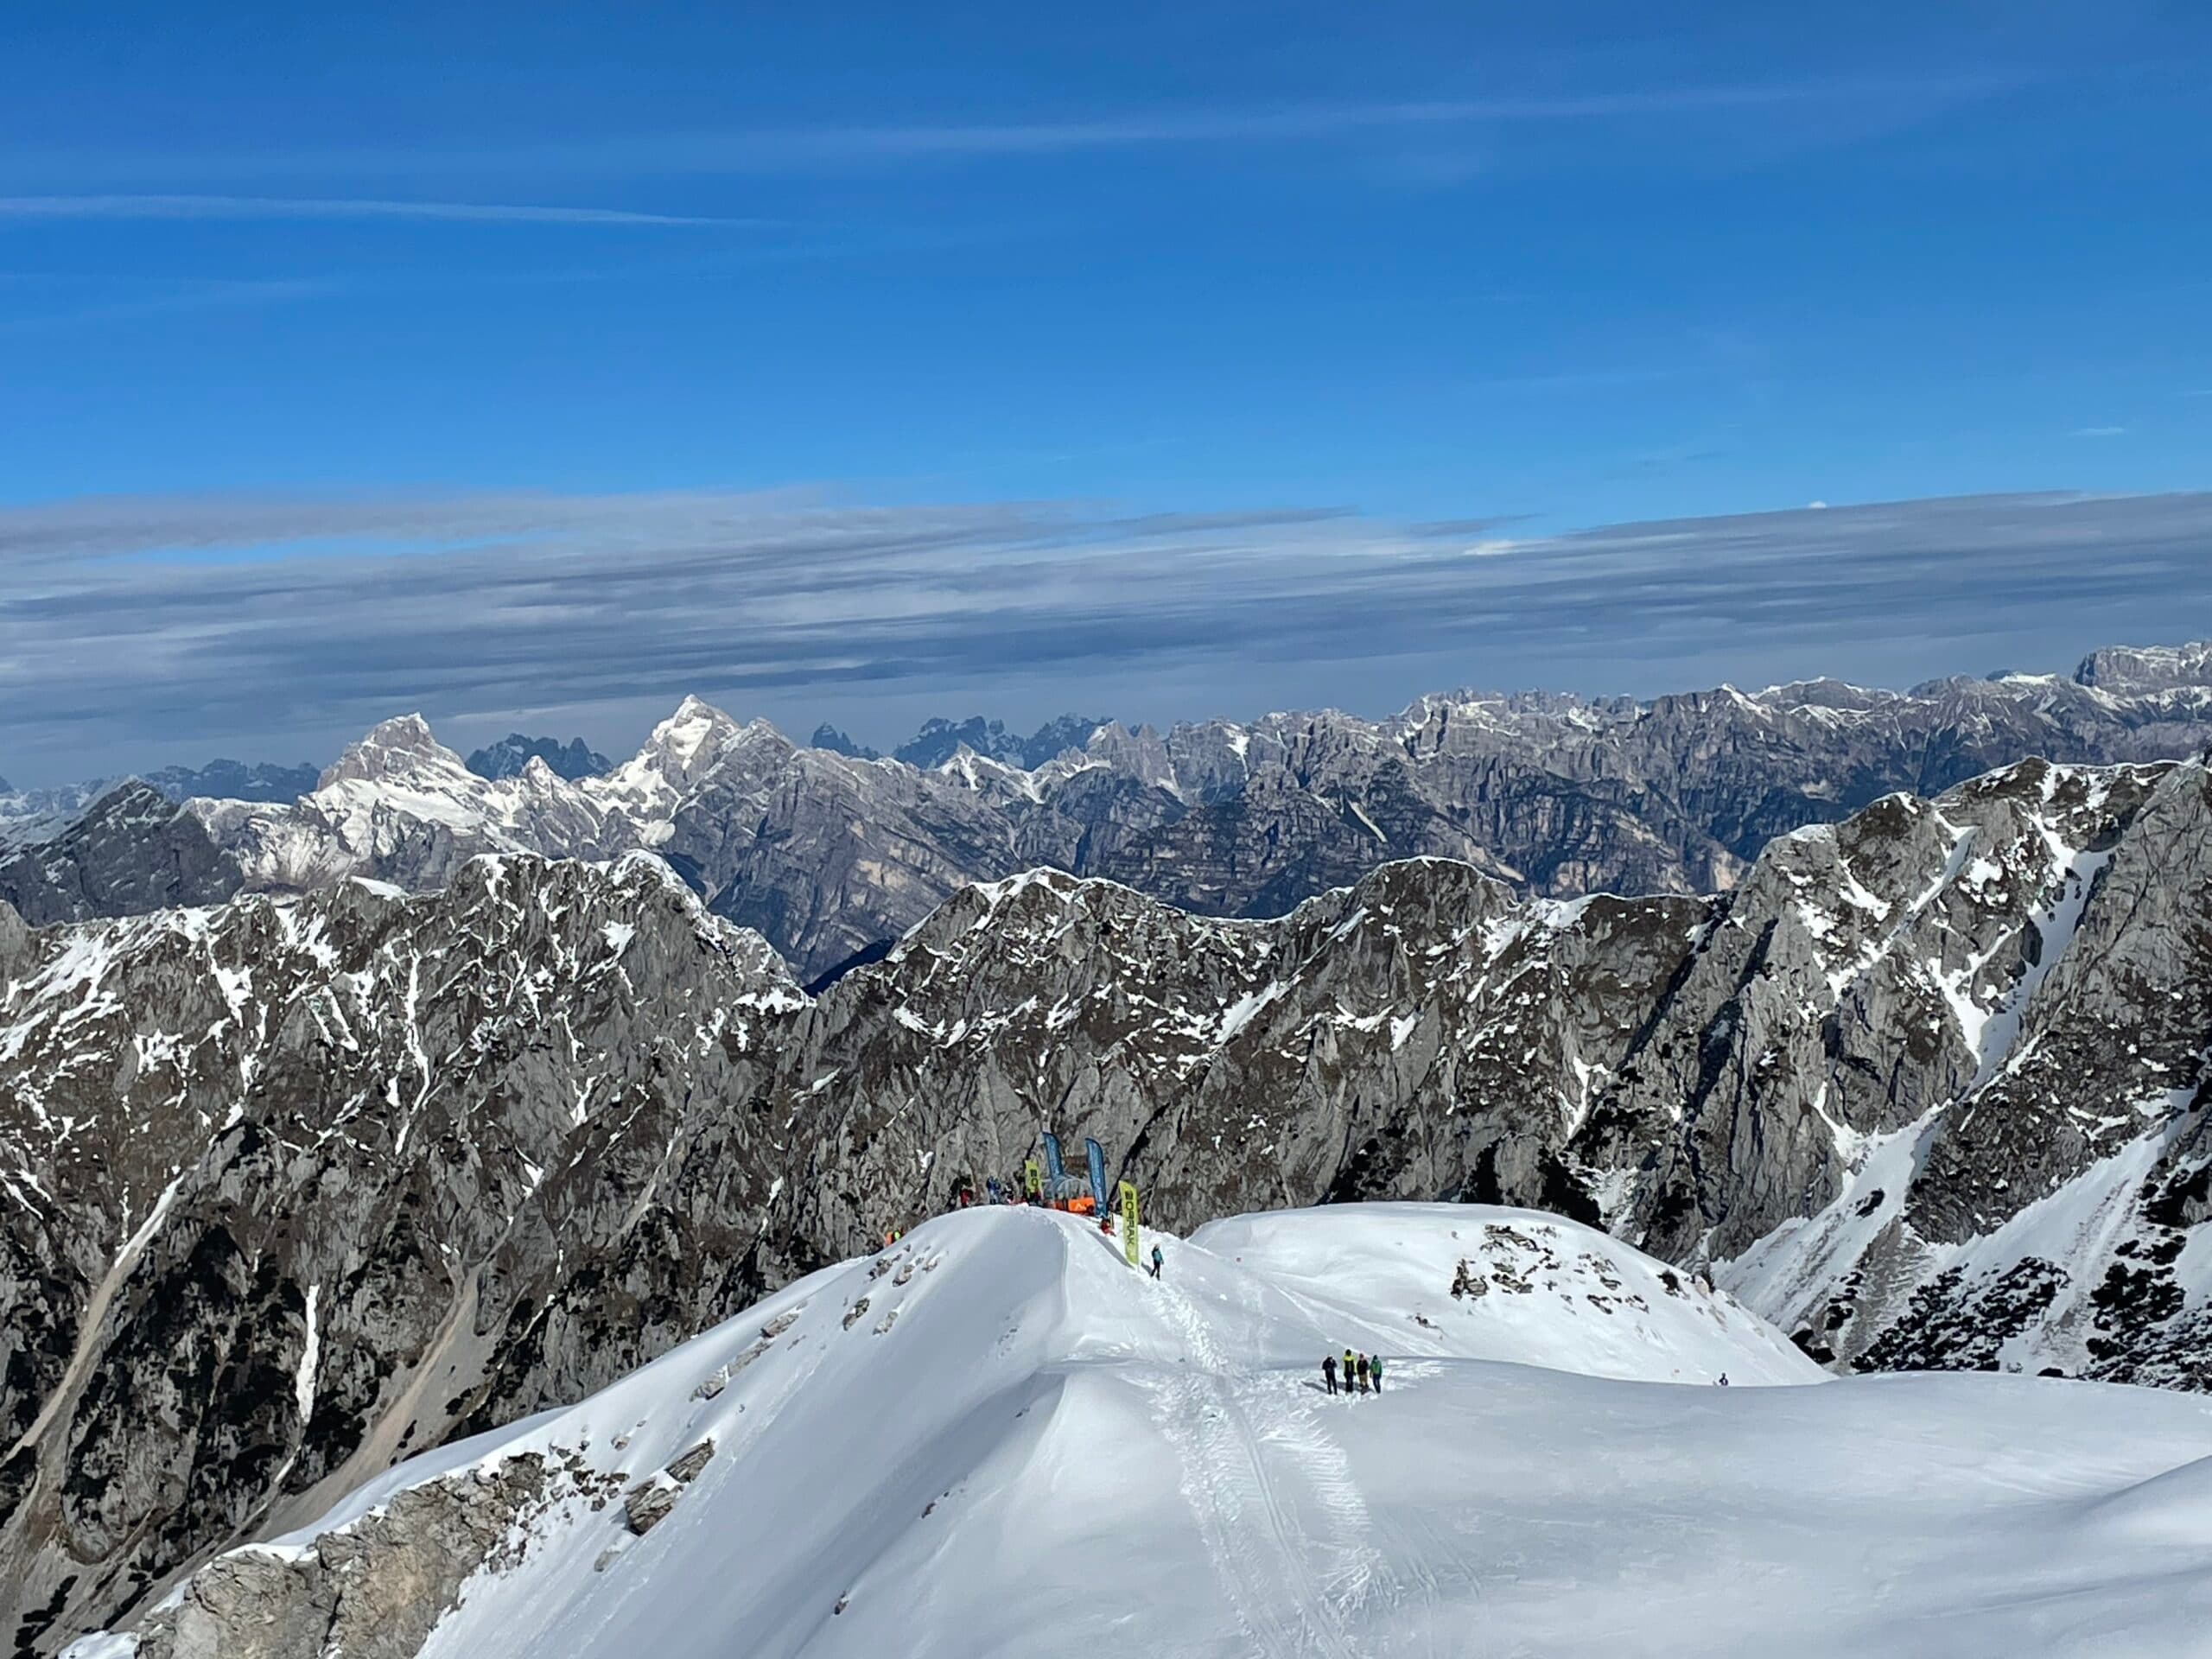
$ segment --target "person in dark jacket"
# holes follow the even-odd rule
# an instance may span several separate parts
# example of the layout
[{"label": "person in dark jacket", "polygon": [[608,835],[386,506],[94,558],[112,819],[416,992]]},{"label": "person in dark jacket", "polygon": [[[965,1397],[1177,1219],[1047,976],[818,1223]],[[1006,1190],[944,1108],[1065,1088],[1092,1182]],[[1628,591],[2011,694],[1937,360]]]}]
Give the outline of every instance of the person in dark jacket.
[{"label": "person in dark jacket", "polygon": [[1332,1354],[1325,1356],[1322,1364],[1325,1391],[1331,1396],[1337,1395],[1337,1360]]},{"label": "person in dark jacket", "polygon": [[1370,1376],[1370,1358],[1363,1353],[1357,1356],[1356,1363],[1358,1390],[1363,1395],[1369,1392]]}]

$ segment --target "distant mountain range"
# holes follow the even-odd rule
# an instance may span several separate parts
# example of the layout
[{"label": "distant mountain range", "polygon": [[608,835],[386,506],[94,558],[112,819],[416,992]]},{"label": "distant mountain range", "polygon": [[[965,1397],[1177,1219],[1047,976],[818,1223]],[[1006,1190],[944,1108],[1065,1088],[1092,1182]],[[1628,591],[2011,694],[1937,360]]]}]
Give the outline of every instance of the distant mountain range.
[{"label": "distant mountain range", "polygon": [[519,776],[532,758],[542,759],[556,775],[571,781],[609,771],[613,763],[577,738],[563,744],[554,739],[513,733],[494,744],[474,751],[465,762],[468,769],[482,778],[497,780]]},{"label": "distant mountain range", "polygon": [[1841,817],[1897,789],[1928,794],[2030,755],[2081,765],[2181,758],[2212,744],[2212,646],[2101,650],[2071,674],[1942,679],[1901,693],[1817,680],[1747,693],[1727,687],[1643,701],[1547,694],[1433,696],[1381,721],[1329,711],[1178,725],[1164,733],[1066,715],[1024,738],[988,721],[933,721],[890,760],[799,744],[689,698],[631,760],[610,767],[580,743],[514,736],[464,762],[414,715],[379,725],[295,799],[194,798],[166,819],[155,802],[127,799],[83,822],[84,802],[16,797],[37,833],[0,834],[0,896],[37,921],[115,914],[247,890],[307,891],[356,874],[415,889],[437,887],[478,852],[606,857],[643,848],[663,855],[721,916],[760,931],[810,983],[880,951],[962,885],[1041,866],[1109,878],[1202,914],[1273,916],[1399,856],[1452,856],[1535,896],[1726,891],[1771,836]]},{"label": "distant mountain range", "polygon": [[321,770],[310,765],[286,766],[219,759],[199,769],[171,766],[143,775],[144,780],[170,799],[179,801],[197,798],[214,798],[268,802],[288,802],[314,788]]}]

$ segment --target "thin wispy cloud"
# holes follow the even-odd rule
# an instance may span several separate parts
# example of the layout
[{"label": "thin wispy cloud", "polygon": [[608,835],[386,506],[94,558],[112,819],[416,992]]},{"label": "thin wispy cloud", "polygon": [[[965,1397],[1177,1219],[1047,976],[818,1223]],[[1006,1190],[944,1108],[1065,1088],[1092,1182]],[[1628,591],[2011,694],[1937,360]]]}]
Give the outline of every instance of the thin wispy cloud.
[{"label": "thin wispy cloud", "polygon": [[622,711],[699,694],[804,720],[858,698],[938,696],[949,685],[986,707],[1106,696],[1123,713],[1163,683],[1240,687],[1230,709],[1339,702],[1349,679],[1415,692],[1459,683],[1625,690],[1624,680],[1691,685],[1723,640],[1732,664],[1779,663],[1789,677],[1904,660],[1931,671],[2023,655],[2022,639],[2060,634],[2083,645],[2166,635],[2174,616],[2212,613],[2212,496],[1966,498],[1675,521],[1505,540],[1470,522],[1458,537],[1329,509],[1122,515],[1053,503],[875,507],[705,491],[608,496],[488,494],[423,499],[105,498],[0,509],[0,699],[9,709],[9,775],[92,769],[85,755],[120,732],[164,752],[302,752],[403,710],[488,720],[554,707],[594,734]]},{"label": "thin wispy cloud", "polygon": [[0,197],[0,219],[86,220],[391,220],[592,226],[728,226],[756,224],[762,221],[591,207],[523,204],[341,198],[279,198],[231,195],[137,194],[88,195],[35,195]]},{"label": "thin wispy cloud", "polygon": [[0,317],[0,334],[24,334],[92,324],[122,322],[177,315],[226,310],[248,310],[320,296],[338,291],[338,285],[328,281],[281,279],[186,283],[168,291],[133,295],[43,310],[30,310]]},{"label": "thin wispy cloud", "polygon": [[861,126],[702,136],[714,157],[751,153],[765,159],[842,159],[983,156],[1197,143],[1295,141],[1366,130],[1621,120],[1821,103],[1850,103],[1870,94],[1956,96],[1965,87],[1986,90],[1980,81],[1833,81],[1673,88],[1548,97],[1522,97],[1305,105],[1281,109],[1168,113],[1058,122],[984,124]]},{"label": "thin wispy cloud", "polygon": [[472,175],[599,176],[771,175],[1152,148],[1291,144],[1346,137],[1520,126],[1663,122],[1683,118],[1785,113],[1857,124],[1985,97],[2018,83],[2018,76],[1994,73],[1941,77],[1847,77],[1547,94],[1324,103],[1236,109],[1157,109],[1040,120],[838,124],[618,134],[462,148],[427,145],[144,156],[21,152],[0,171],[86,181]]}]

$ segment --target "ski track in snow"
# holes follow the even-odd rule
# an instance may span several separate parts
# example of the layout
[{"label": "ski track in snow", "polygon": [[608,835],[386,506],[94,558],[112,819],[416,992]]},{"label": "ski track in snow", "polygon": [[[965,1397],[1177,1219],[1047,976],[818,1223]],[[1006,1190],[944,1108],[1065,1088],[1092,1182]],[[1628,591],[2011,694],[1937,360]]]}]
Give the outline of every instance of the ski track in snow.
[{"label": "ski track in snow", "polygon": [[[903,1249],[826,1268],[586,1401],[385,1471],[276,1546],[296,1553],[413,1488],[537,1452],[623,1491],[704,1445],[708,1463],[651,1536],[635,1539],[620,1502],[518,1506],[508,1545],[475,1573],[426,1649],[481,1659],[944,1655],[1021,1659],[1061,1647],[1175,1659],[1454,1659],[1911,1655],[1918,1659],[2205,1654],[2200,1606],[2212,1592],[2212,1421],[2201,1398],[2028,1377],[1933,1376],[1827,1381],[1771,1330],[1700,1296],[1660,1294],[1627,1347],[1585,1299],[1492,1289],[1471,1302],[1448,1294],[1470,1224],[1554,1232],[1562,1276],[1617,1292],[1662,1269],[1575,1224],[1480,1207],[1377,1205],[1219,1222],[1176,1252],[1165,1282],[1138,1275],[1082,1220],[1012,1211],[934,1219]],[[1325,1398],[1310,1360],[1345,1340],[1394,1356],[1385,1398]],[[900,1311],[895,1331],[843,1323],[865,1295]],[[1665,1387],[1721,1366],[1770,1388]],[[363,1590],[405,1589],[401,1556],[371,1568]],[[130,1638],[94,1637],[78,1659],[127,1659]],[[1909,1133],[1876,1154],[1908,1154]]]},{"label": "ski track in snow", "polygon": [[[1242,1626],[1264,1659],[1354,1659],[1367,1650],[1355,1639],[1348,1620],[1378,1591],[1393,1603],[1403,1599],[1402,1587],[1390,1583],[1370,1516],[1343,1449],[1328,1433],[1313,1403],[1302,1399],[1305,1380],[1279,1372],[1238,1373],[1231,1370],[1204,1315],[1188,1294],[1163,1280],[1155,1285],[1165,1311],[1186,1342],[1193,1360],[1187,1373],[1148,1372],[1139,1378],[1183,1466],[1181,1489]],[[1287,1496],[1271,1479],[1270,1461],[1284,1467],[1294,1487]],[[1313,1535],[1300,1516],[1317,1511],[1327,1518],[1322,1536]],[[1281,1596],[1282,1586],[1297,1585],[1307,1592],[1294,1604]],[[1255,1428],[1255,1409],[1269,1427]]]}]

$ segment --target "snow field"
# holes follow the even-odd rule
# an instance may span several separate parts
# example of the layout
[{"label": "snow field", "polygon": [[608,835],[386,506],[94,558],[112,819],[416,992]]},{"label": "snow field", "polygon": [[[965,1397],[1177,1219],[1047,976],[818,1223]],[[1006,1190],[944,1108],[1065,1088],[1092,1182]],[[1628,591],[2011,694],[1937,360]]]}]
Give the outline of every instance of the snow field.
[{"label": "snow field", "polygon": [[[1752,1315],[1608,1237],[1555,1217],[1474,1206],[1364,1205],[1241,1218],[1171,1239],[1160,1281],[1127,1268],[1117,1244],[1080,1219],[1018,1208],[940,1217],[879,1255],[822,1271],[579,1405],[404,1464],[283,1546],[357,1520],[403,1485],[530,1449],[573,1452],[632,1487],[710,1435],[716,1449],[657,1527],[632,1537],[621,1506],[569,1498],[517,1521],[519,1558],[477,1575],[423,1652],[449,1659],[950,1656],[988,1659],[1100,1649],[1153,1659],[1454,1656],[2204,1654],[2212,1610],[2212,1403],[2194,1396],[2010,1376],[1935,1375],[1833,1382]],[[1318,1361],[1350,1345],[1389,1359],[1380,1398],[1325,1397]]]}]

